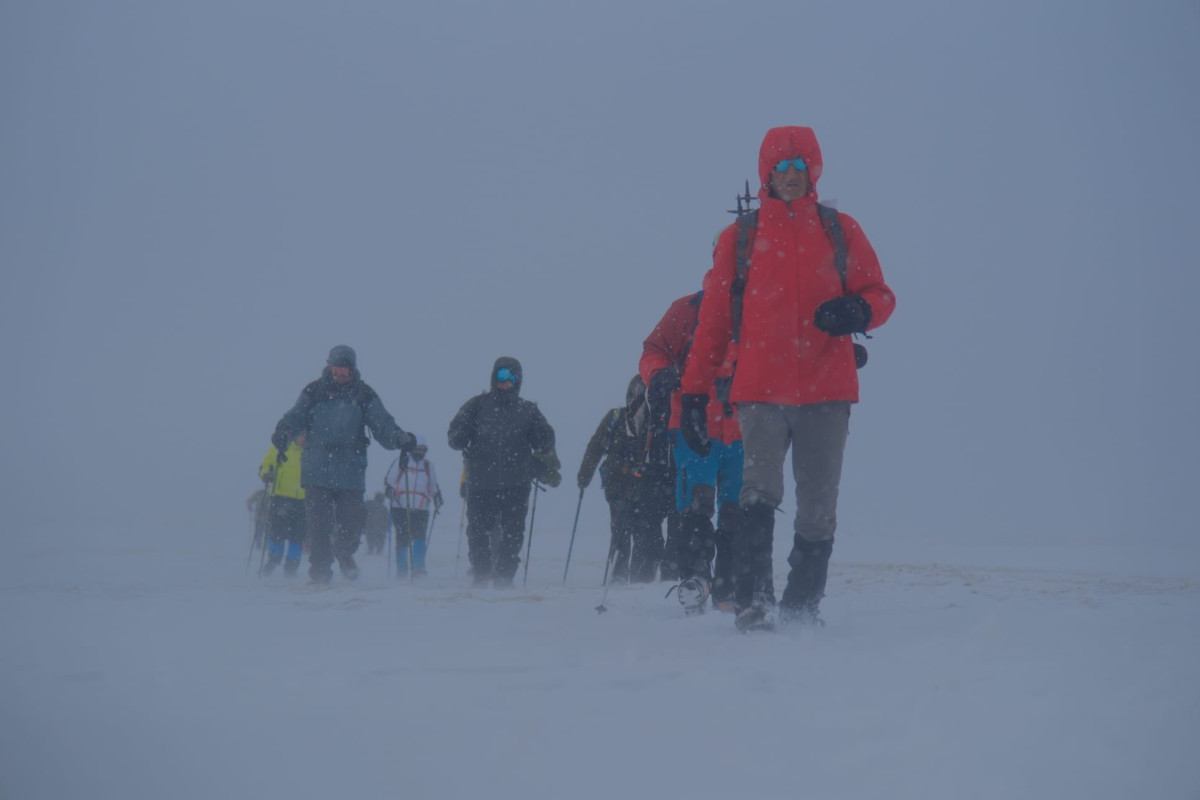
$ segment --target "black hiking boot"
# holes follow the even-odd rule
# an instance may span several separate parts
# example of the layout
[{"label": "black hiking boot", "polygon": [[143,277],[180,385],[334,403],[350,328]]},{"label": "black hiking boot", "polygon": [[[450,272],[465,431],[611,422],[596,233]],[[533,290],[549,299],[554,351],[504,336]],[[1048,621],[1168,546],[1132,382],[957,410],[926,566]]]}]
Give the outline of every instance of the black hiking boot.
[{"label": "black hiking boot", "polygon": [[713,570],[712,601],[713,607],[729,613],[735,610],[734,595],[733,542],[741,535],[743,514],[741,506],[733,503],[722,503],[718,516],[718,522],[715,534],[716,551]]},{"label": "black hiking boot", "polygon": [[774,629],[776,606],[773,585],[773,566],[772,557],[775,508],[765,503],[753,503],[743,507],[739,521],[740,530],[731,543],[733,548],[734,604],[736,611],[735,626],[739,631],[770,630]]},{"label": "black hiking boot", "polygon": [[828,567],[833,545],[832,540],[812,542],[797,534],[794,538],[794,545],[788,560],[791,568],[780,603],[780,620],[789,624],[802,624],[825,625],[819,616],[819,604],[824,595],[827,582]]},{"label": "black hiking boot", "polygon": [[351,554],[338,557],[339,567],[343,577],[347,580],[353,581],[358,577],[359,571],[355,560]]}]

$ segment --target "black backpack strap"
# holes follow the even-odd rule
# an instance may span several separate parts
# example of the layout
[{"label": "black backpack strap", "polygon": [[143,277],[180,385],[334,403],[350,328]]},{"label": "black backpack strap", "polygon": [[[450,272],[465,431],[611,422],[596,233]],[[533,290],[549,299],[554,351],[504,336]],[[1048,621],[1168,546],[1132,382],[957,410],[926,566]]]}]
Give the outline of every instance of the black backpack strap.
[{"label": "black backpack strap", "polygon": [[736,276],[730,286],[731,298],[731,322],[732,340],[735,344],[739,341],[742,316],[743,299],[750,266],[750,259],[748,251],[750,231],[756,227],[759,210],[755,209],[738,215],[736,223],[738,227]]},{"label": "black backpack strap", "polygon": [[[730,287],[732,305],[731,309],[732,339],[736,344],[739,340],[742,317],[743,298],[750,268],[749,241],[750,231],[756,227],[758,215],[758,208],[738,215],[737,265],[735,278]],[[834,250],[834,264],[845,290],[847,280],[848,250],[838,211],[832,207],[818,203],[817,208],[822,226]]]},{"label": "black backpack strap", "polygon": [[[822,225],[833,247],[835,265],[843,287],[843,293],[847,290],[848,250],[845,241],[844,233],[837,210],[828,206],[818,204],[817,208]],[[861,369],[866,365],[868,357],[866,347],[856,342],[853,345],[856,368]],[[872,337],[864,332],[865,339]]]},{"label": "black backpack strap", "polygon": [[833,246],[835,267],[839,275],[844,291],[846,287],[848,252],[842,227],[837,209],[818,203],[817,208],[820,220],[828,238]]},{"label": "black backpack strap", "polygon": [[371,440],[368,422],[368,409],[372,402],[377,396],[376,392],[364,382],[360,378],[358,387],[356,391],[356,401],[360,411],[360,419],[362,427],[362,441],[364,448],[369,445]]}]

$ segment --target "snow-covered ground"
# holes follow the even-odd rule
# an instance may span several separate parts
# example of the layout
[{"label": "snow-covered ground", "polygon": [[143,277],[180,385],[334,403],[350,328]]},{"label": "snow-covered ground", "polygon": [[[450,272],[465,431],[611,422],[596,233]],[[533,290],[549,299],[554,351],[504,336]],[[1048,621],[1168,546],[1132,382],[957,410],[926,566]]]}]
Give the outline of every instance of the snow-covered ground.
[{"label": "snow-covered ground", "polygon": [[[384,558],[361,555],[362,579],[315,589],[298,579],[244,577],[246,539],[233,535],[157,539],[117,548],[100,535],[86,543],[29,541],[0,568],[0,798],[83,798],[768,798],[1200,798],[1199,582],[1190,550],[1142,548],[1126,569],[1071,565],[1095,548],[1027,545],[981,549],[846,538],[835,551],[823,628],[741,636],[723,613],[685,619],[663,585],[613,588],[600,615],[603,535],[580,532],[566,588],[560,585],[568,533],[537,531],[527,590],[472,591],[456,557],[454,519],[434,535],[428,580],[416,586],[389,579]],[[777,574],[784,575],[783,548],[777,543]]]}]

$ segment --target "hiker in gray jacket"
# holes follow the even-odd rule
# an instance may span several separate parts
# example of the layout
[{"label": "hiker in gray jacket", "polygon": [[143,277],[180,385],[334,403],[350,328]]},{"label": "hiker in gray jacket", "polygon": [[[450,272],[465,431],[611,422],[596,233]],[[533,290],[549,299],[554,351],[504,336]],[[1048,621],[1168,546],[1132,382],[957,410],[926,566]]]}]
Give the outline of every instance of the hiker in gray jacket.
[{"label": "hiker in gray jacket", "polygon": [[356,366],[356,353],[350,346],[338,345],[331,349],[322,377],[304,387],[296,403],[278,422],[271,441],[282,455],[291,440],[307,432],[304,458],[301,467],[301,484],[305,491],[305,507],[308,540],[310,544],[310,579],[316,583],[328,583],[332,578],[332,564],[335,556],[344,577],[352,581],[359,573],[353,556],[358,547],[366,515],[364,500],[368,439],[367,430],[385,449],[408,451],[416,445],[415,436],[399,428],[374,390],[362,380]]}]

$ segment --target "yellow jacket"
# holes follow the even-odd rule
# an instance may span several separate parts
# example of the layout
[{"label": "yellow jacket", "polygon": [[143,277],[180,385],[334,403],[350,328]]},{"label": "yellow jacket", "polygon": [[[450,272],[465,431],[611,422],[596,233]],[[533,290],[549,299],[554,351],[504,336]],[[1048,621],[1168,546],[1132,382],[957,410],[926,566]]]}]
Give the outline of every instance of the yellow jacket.
[{"label": "yellow jacket", "polygon": [[301,485],[301,460],[303,451],[296,441],[291,441],[286,451],[286,459],[282,466],[278,466],[277,449],[273,445],[269,448],[262,462],[259,472],[260,479],[269,482],[274,475],[273,495],[300,500],[304,499],[305,493]]}]

